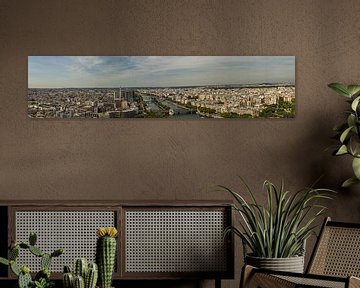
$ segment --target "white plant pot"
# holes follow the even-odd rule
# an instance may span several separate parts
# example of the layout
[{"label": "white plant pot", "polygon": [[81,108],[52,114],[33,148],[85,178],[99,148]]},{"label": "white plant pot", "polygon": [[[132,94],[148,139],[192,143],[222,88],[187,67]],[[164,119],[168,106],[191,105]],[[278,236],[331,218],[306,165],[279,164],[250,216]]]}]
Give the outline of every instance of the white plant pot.
[{"label": "white plant pot", "polygon": [[245,263],[252,266],[259,268],[272,270],[277,271],[295,272],[299,273],[303,273],[304,271],[304,256],[298,256],[286,258],[271,258],[255,257],[250,255],[246,255],[245,259]]}]

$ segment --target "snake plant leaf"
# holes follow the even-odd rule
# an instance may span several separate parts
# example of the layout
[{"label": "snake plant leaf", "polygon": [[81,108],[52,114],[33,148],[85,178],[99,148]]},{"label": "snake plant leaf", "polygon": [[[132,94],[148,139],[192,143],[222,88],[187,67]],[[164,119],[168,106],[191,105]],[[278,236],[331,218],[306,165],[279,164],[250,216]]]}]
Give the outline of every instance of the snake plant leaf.
[{"label": "snake plant leaf", "polygon": [[342,185],[343,188],[347,188],[355,184],[356,184],[360,183],[360,180],[355,177],[351,177],[353,178],[350,178],[343,182]]},{"label": "snake plant leaf", "polygon": [[348,153],[348,150],[346,145],[342,145],[338,150],[335,155],[340,156],[338,155],[343,155]]},{"label": "snake plant leaf", "polygon": [[345,143],[344,142],[346,139],[349,133],[352,129],[353,127],[351,126],[349,127],[345,130],[344,131],[341,135],[340,138],[341,143]]},{"label": "snake plant leaf", "polygon": [[351,96],[358,96],[360,92],[360,85],[348,85],[347,88],[348,91]]},{"label": "snake plant leaf", "polygon": [[357,111],[356,110],[359,104],[360,98],[360,96],[356,97],[352,102],[351,107],[353,111]]},{"label": "snake plant leaf", "polygon": [[352,169],[353,167],[354,174],[356,177],[356,178],[360,180],[360,158],[354,157],[352,164]]},{"label": "snake plant leaf", "polygon": [[327,86],[343,96],[350,98],[351,96],[351,95],[348,89],[347,85],[346,85],[339,83],[331,83]]},{"label": "snake plant leaf", "polygon": [[[303,243],[313,232],[314,227],[313,223],[318,216],[324,211],[323,207],[316,204],[317,200],[326,199],[331,199],[330,194],[335,191],[324,189],[305,188],[293,193],[285,190],[282,184],[279,189],[269,181],[265,181],[264,186],[267,196],[267,204],[261,205],[249,195],[251,202],[247,202],[242,196],[228,188],[221,186],[221,188],[230,193],[235,199],[237,203],[234,208],[240,215],[240,228],[233,227],[226,230],[242,238],[244,244],[249,247],[254,255],[258,257],[268,257],[275,258],[296,256],[301,254]],[[249,191],[246,186],[245,193],[255,195]],[[309,212],[310,210],[315,212],[311,219]]]}]

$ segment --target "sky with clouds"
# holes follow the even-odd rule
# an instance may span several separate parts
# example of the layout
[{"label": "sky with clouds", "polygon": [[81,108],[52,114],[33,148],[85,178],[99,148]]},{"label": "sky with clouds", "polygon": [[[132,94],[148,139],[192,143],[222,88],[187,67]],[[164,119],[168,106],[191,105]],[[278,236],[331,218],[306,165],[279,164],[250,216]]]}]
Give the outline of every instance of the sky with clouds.
[{"label": "sky with clouds", "polygon": [[242,84],[285,82],[295,83],[295,56],[289,56],[28,56],[28,88],[45,88],[106,87],[147,87],[201,85]]}]

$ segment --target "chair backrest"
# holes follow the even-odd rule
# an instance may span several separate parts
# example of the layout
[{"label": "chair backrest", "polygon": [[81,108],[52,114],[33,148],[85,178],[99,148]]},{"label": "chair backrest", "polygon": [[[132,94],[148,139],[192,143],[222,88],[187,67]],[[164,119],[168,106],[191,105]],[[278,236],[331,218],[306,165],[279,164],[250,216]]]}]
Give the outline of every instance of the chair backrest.
[{"label": "chair backrest", "polygon": [[311,257],[307,271],[307,273],[322,275],[337,276],[353,276],[360,277],[360,224],[351,223],[335,222],[328,218],[326,218],[322,228],[312,256]]}]

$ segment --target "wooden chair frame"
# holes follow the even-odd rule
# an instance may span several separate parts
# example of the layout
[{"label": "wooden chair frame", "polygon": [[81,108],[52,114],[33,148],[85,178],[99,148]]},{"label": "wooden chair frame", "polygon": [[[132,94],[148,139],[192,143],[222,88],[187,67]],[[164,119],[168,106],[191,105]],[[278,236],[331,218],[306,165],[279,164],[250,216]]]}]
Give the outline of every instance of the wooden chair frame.
[{"label": "wooden chair frame", "polygon": [[[353,288],[360,287],[360,268],[356,275],[352,275],[347,271],[342,270],[338,267],[336,263],[328,268],[329,265],[325,266],[326,259],[328,259],[325,254],[333,251],[328,251],[328,245],[331,240],[329,234],[332,229],[337,229],[344,235],[349,232],[353,231],[360,235],[360,224],[355,223],[333,222],[328,216],[323,223],[320,234],[318,238],[305,273],[304,274],[287,272],[283,272],[261,269],[246,265],[243,267],[240,285],[241,288],[262,288],[283,287],[287,288],[294,287],[325,287],[338,288],[336,287]],[[355,244],[347,253],[351,253],[356,260],[355,267],[360,264],[360,241],[358,246]],[[345,251],[337,250],[336,253],[340,255]],[[322,274],[321,272],[326,270],[326,273]],[[332,274],[332,268],[334,271]],[[338,272],[339,269],[342,271]]]}]

